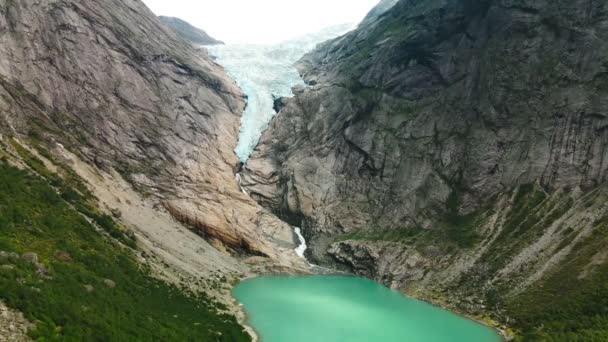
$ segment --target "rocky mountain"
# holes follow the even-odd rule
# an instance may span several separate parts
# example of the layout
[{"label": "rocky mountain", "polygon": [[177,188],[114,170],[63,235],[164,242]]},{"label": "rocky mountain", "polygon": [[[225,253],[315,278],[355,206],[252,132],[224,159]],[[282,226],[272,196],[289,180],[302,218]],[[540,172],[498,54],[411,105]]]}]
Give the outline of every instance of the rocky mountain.
[{"label": "rocky mountain", "polygon": [[258,202],[293,224],[302,224],[315,261],[344,268],[381,281],[390,286],[475,315],[487,315],[516,329],[519,336],[531,340],[598,339],[607,338],[606,288],[602,285],[608,274],[606,207],[608,82],[608,4],[604,1],[456,0],[401,0],[381,16],[377,8],[356,30],[320,46],[301,60],[298,67],[310,87],[298,90],[294,99],[281,99],[282,110],[270,125],[244,170],[243,185]]},{"label": "rocky mountain", "polygon": [[400,0],[381,0],[366,16],[361,23],[361,26],[366,26],[370,24],[393,7]]},{"label": "rocky mountain", "polygon": [[345,269],[501,327],[506,335],[529,341],[608,340],[608,189],[606,182],[608,83],[608,3],[598,0],[403,0],[383,0],[354,31],[323,44],[300,60],[298,67],[309,87],[295,89],[296,97],[276,101],[279,112],[239,177],[240,164],[233,151],[245,102],[243,94],[221,67],[153,15],[139,0],[0,0],[0,269],[0,319],[15,339],[129,340],[139,339],[248,341],[233,314],[243,321],[229,295],[230,285],[244,277],[267,272],[308,272],[309,266],[294,254],[295,236],[287,222],[303,227],[313,262]]},{"label": "rocky mountain", "polygon": [[[215,298],[208,311],[189,314],[204,317],[214,311],[215,300],[230,306],[224,309],[237,314],[229,295],[229,284],[266,267],[306,271],[307,267],[293,251],[295,239],[292,229],[243,193],[235,177],[239,162],[233,151],[245,102],[241,91],[220,66],[168,28],[139,0],[93,0],[10,1],[0,0],[0,151],[3,178],[0,190],[0,211],[11,210],[19,214],[0,216],[0,226],[15,230],[0,236],[0,252],[10,252],[17,257],[0,258],[0,264],[17,260],[24,253],[38,254],[45,269],[98,273],[78,276],[85,281],[99,281],[104,292],[110,291],[103,279],[126,274],[116,288],[117,303],[127,305],[132,298],[161,291],[158,307],[130,309],[131,315],[141,310],[150,312],[150,322],[156,322],[155,312],[172,291],[147,278],[139,278],[130,255],[155,277],[196,294]],[[31,266],[16,261],[1,270],[10,270],[0,275],[1,296],[9,307],[29,308],[25,315],[27,319],[56,325],[36,326],[43,339],[61,330],[76,339],[89,339],[78,326],[63,331],[61,320],[53,320],[67,301],[48,304],[63,293],[50,285],[40,290],[44,299],[38,307],[16,302],[20,298],[37,298],[35,294],[21,296],[13,278],[22,279]],[[210,334],[207,324],[214,324],[227,339],[240,340],[241,336],[232,336],[222,322],[233,322],[222,316],[213,317],[195,329]],[[188,339],[190,328],[157,328],[160,335],[170,339]],[[119,247],[109,248],[103,241],[103,235],[90,235],[92,227],[108,234]],[[41,199],[39,204],[27,201],[13,203],[9,199],[22,194]],[[183,297],[182,311],[204,309]],[[92,308],[86,315],[76,305],[63,311],[77,310],[84,319],[96,319]],[[96,294],[94,284],[84,283],[76,287]],[[119,329],[109,339],[131,339]],[[84,235],[63,231],[67,227],[81,227]],[[60,210],[61,215],[35,216],[50,210]],[[157,303],[155,298],[140,299],[137,303]],[[21,193],[5,184],[21,184]],[[77,276],[62,278],[55,274],[56,279],[76,281]],[[138,327],[149,333],[156,329],[144,328],[147,323]],[[57,312],[42,312],[43,308],[51,308]],[[135,290],[151,287],[149,293]],[[58,243],[49,232],[57,233]]]},{"label": "rocky mountain", "polygon": [[190,42],[196,45],[213,45],[224,44],[223,42],[215,39],[210,36],[204,31],[198,28],[193,26],[187,22],[178,18],[173,17],[159,16],[159,19],[165,24],[173,29],[180,36]]},{"label": "rocky mountain", "polygon": [[179,220],[195,227],[203,234],[233,249],[268,255],[273,253],[256,233],[261,211],[239,188],[234,176],[238,161],[232,150],[236,142],[240,117],[244,104],[243,95],[234,82],[228,78],[222,68],[187,44],[162,25],[140,1],[71,2],[55,1],[41,3],[24,1],[6,3],[3,9],[1,42],[3,47],[0,74],[2,82],[2,128],[5,133],[24,136],[35,132],[45,140],[59,143],[85,161],[106,172],[117,171],[139,191],[147,194]]}]

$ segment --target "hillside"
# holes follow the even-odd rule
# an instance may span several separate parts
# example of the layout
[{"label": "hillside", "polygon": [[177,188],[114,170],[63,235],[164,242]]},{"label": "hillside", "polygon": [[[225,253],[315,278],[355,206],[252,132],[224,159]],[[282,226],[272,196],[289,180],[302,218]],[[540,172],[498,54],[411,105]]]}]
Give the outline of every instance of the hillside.
[{"label": "hillside", "polygon": [[607,130],[608,6],[603,1],[479,1],[401,0],[385,14],[368,17],[355,31],[323,44],[298,62],[301,73],[311,87],[282,102],[283,106],[245,167],[244,185],[258,202],[295,225],[303,225],[313,260],[370,277],[403,291],[479,317],[486,316],[516,329],[521,338],[532,340],[603,340],[607,338],[606,287],[606,185]]},{"label": "hillside", "polygon": [[128,340],[158,337],[169,340],[208,339],[231,341],[249,340],[234,315],[243,315],[230,296],[231,285],[268,268],[306,270],[307,266],[294,253],[295,242],[291,228],[260,207],[242,192],[233,174],[239,163],[233,151],[245,102],[242,92],[220,66],[168,28],[139,0],[0,1],[0,144],[1,167],[0,208],[0,306],[19,311],[35,326],[29,337],[44,339],[88,340],[94,338]]}]

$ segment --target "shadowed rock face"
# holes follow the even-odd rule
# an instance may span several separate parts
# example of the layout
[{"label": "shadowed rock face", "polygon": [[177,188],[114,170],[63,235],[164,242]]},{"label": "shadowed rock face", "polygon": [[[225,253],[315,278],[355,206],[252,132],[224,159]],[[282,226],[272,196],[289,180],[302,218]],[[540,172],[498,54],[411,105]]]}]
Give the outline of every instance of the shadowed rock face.
[{"label": "shadowed rock face", "polygon": [[244,107],[244,97],[234,82],[227,77],[223,69],[166,28],[139,0],[113,0],[91,1],[61,0],[41,1],[0,1],[0,128],[2,132],[21,136],[34,135],[48,142],[59,142],[88,162],[103,170],[116,169],[142,193],[156,200],[159,206],[168,209],[176,219],[191,225],[207,238],[218,240],[233,250],[272,256],[277,254],[272,243],[257,226],[261,219],[262,210],[240,190],[234,178],[234,170],[239,163],[232,149],[236,145],[240,116]]},{"label": "shadowed rock face", "polygon": [[365,26],[370,24],[393,7],[400,0],[381,0],[368,14],[364,19],[361,24],[361,26]]},{"label": "shadowed rock face", "polygon": [[262,202],[275,209],[288,208],[338,232],[367,226],[372,222],[386,226],[431,225],[435,214],[442,212],[450,194],[457,193],[464,212],[471,212],[490,196],[518,185],[538,181],[547,189],[576,185],[588,189],[604,182],[606,176],[607,112],[606,90],[607,52],[606,5],[602,2],[579,4],[530,1],[487,1],[477,4],[464,1],[401,1],[378,21],[323,45],[300,61],[300,67],[306,80],[317,85],[284,102],[283,110],[262,139],[246,169],[249,188]]},{"label": "shadowed rock face", "polygon": [[187,22],[178,18],[162,16],[158,17],[162,22],[170,27],[175,30],[178,35],[190,42],[197,45],[214,45],[223,44],[223,42],[215,39],[210,36],[204,31],[198,28],[193,26]]},{"label": "shadowed rock face", "polygon": [[[509,201],[499,205],[495,198],[523,184],[535,183],[550,195],[562,188],[573,188],[585,193],[604,183],[607,175],[608,114],[608,6],[605,1],[481,1],[401,0],[385,14],[366,20],[357,30],[322,45],[302,59],[298,65],[306,81],[313,86],[284,101],[280,115],[272,122],[245,168],[244,185],[263,205],[283,214],[304,218],[306,234],[316,259],[347,264],[356,271],[391,283],[392,279],[400,279],[395,286],[411,285],[424,278],[429,284],[449,278],[429,270],[438,267],[449,270],[450,277],[469,271],[475,262],[467,266],[448,258],[469,253],[460,248],[443,254],[447,259],[438,266],[432,253],[425,256],[400,244],[378,245],[375,241],[333,243],[342,235],[363,232],[360,236],[422,228],[425,234],[443,234],[440,226],[448,212],[458,216],[476,213],[489,203],[510,211]],[[488,243],[502,228],[501,221],[477,232]],[[544,260],[533,267],[536,271],[550,268]],[[531,261],[536,257],[527,255],[520,258]],[[505,274],[493,270],[498,280]],[[438,247],[435,241],[422,247]],[[521,244],[535,243],[533,238]]]}]

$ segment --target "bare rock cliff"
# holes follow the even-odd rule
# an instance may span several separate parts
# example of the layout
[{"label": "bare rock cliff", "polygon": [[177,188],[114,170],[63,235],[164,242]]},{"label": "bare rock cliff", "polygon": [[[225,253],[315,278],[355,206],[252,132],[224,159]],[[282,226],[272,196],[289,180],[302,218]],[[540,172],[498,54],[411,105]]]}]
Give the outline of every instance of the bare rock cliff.
[{"label": "bare rock cliff", "polygon": [[245,168],[244,186],[263,205],[286,218],[302,223],[315,260],[341,266],[411,292],[436,290],[458,292],[457,298],[478,298],[499,308],[496,297],[513,302],[521,293],[540,285],[586,249],[575,274],[600,259],[598,246],[607,240],[590,236],[602,230],[608,150],[608,4],[604,1],[569,1],[486,0],[482,1],[401,0],[383,14],[377,8],[356,30],[320,46],[301,60],[298,67],[310,87],[299,91],[293,99],[282,99],[283,108],[263,137]]},{"label": "bare rock cliff", "polygon": [[[173,217],[198,231],[201,235],[234,251],[277,257],[276,240],[257,227],[265,217],[263,210],[240,190],[233,174],[238,162],[234,152],[244,100],[240,90],[219,65],[175,35],[173,31],[167,28],[138,0],[113,0],[91,1],[61,0],[42,1],[26,0],[2,0],[0,5],[0,129],[4,134],[41,140],[50,147],[60,144],[102,172],[117,171],[142,194],[155,202],[158,209],[170,212]],[[284,246],[293,246],[290,229],[275,219],[274,223],[284,231],[276,236]]]}]

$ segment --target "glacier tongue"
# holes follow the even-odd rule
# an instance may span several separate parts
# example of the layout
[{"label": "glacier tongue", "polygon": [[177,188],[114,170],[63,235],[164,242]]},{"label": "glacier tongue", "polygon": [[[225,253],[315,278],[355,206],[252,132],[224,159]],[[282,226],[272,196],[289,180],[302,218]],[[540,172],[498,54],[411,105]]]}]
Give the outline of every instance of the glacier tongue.
[{"label": "glacier tongue", "polygon": [[319,32],[275,45],[234,45],[212,46],[207,47],[211,55],[217,58],[217,62],[222,65],[235,80],[248,97],[247,106],[243,114],[238,144],[235,151],[241,162],[246,162],[268,124],[275,114],[274,107],[274,98],[293,96],[291,89],[295,86],[304,84],[294,65],[305,53],[313,49],[317,44],[345,33],[354,28],[355,24],[345,24],[332,27]]}]

